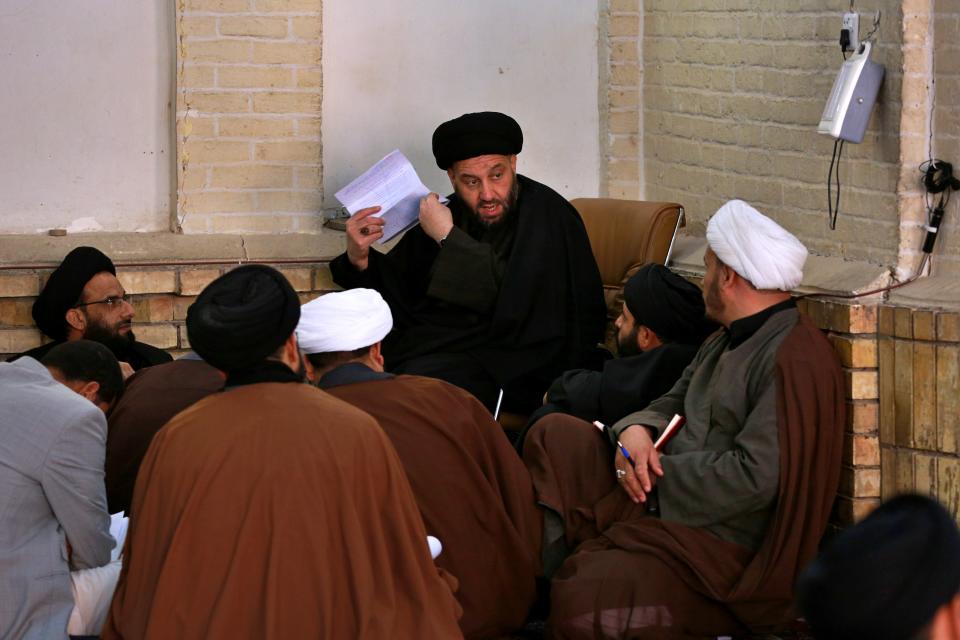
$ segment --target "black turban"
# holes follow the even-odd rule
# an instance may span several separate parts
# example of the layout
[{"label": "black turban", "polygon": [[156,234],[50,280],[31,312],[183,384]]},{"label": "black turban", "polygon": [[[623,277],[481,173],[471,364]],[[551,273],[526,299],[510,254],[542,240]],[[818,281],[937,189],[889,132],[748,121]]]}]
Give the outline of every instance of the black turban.
[{"label": "black turban", "polygon": [[946,510],[933,500],[916,495],[905,495],[894,498],[877,509],[860,523],[840,534],[803,573],[797,587],[799,605],[817,640],[868,638],[874,640],[909,638],[931,622],[937,609],[951,600],[960,590],[960,534],[953,519]]},{"label": "black turban", "polygon": [[70,251],[50,277],[32,306],[32,316],[39,329],[46,335],[56,340],[65,340],[67,327],[65,316],[68,310],[79,302],[83,288],[97,273],[106,272],[116,275],[116,271],[111,259],[96,248],[85,246],[81,246]]},{"label": "black turban", "polygon": [[646,264],[624,284],[624,302],[638,325],[644,325],[653,331],[661,340],[696,345],[702,343],[706,336],[716,329],[716,325],[705,319],[705,309],[700,288],[660,264]]},{"label": "black turban", "polygon": [[191,347],[207,362],[220,370],[230,372],[256,364],[275,352],[293,333],[300,317],[300,301],[295,291],[283,275],[269,266],[252,264],[238,267],[216,279],[203,290],[188,310],[186,324]]},{"label": "black turban", "polygon": [[432,140],[432,149],[438,166],[445,170],[450,168],[454,162],[461,160],[489,154],[508,155],[518,154],[522,150],[523,138],[522,131],[518,123],[512,117],[496,112],[480,112],[467,114],[443,123],[435,130]]}]

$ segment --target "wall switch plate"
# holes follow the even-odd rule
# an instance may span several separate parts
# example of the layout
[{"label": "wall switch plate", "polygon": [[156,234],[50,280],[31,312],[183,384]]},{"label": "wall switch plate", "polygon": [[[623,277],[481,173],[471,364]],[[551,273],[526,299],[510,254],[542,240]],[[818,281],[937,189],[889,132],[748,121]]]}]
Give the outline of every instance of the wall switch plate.
[{"label": "wall switch plate", "polygon": [[841,28],[848,31],[850,43],[844,51],[856,51],[859,46],[859,14],[855,12],[848,12],[843,15],[842,24]]}]

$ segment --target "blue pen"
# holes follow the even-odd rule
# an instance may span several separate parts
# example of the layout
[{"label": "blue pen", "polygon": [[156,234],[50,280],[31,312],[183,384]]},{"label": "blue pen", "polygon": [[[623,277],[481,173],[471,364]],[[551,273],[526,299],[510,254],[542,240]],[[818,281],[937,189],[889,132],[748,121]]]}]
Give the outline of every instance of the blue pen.
[{"label": "blue pen", "polygon": [[[633,459],[629,452],[623,444],[617,439],[617,445],[620,451],[625,458],[630,462],[631,466],[635,466]],[[595,427],[603,433],[605,433],[608,431],[608,427],[601,422],[595,420],[593,423]]]}]

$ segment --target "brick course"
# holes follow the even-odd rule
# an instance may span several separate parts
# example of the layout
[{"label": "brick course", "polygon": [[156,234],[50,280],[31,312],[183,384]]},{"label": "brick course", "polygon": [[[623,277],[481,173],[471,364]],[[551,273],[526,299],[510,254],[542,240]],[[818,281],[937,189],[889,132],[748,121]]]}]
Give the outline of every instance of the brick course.
[{"label": "brick course", "polygon": [[[841,171],[841,213],[836,231],[830,231],[826,221],[826,180],[833,140],[815,132],[829,90],[842,60],[836,43],[840,13],[847,8],[839,3],[673,2],[652,0],[645,3],[643,49],[645,73],[643,92],[645,198],[683,202],[690,219],[690,232],[702,235],[704,220],[728,198],[745,198],[800,235],[815,253],[896,265],[900,241],[898,204],[900,100],[900,3],[887,0],[879,4],[885,15],[874,57],[884,63],[888,73],[864,144],[845,146]],[[870,26],[865,9],[862,18],[864,35]]]},{"label": "brick course", "polygon": [[[184,264],[174,266],[150,268],[130,268],[118,267],[118,278],[124,286],[135,311],[134,328],[138,340],[180,355],[189,349],[185,324],[187,310],[203,287],[230,268]],[[44,269],[36,272],[16,276],[0,273],[0,361],[48,341],[34,326],[30,311],[39,287],[35,284],[45,279],[53,269]],[[329,268],[325,262],[294,265],[273,264],[286,276],[305,302],[326,292],[339,289],[332,281]]]},{"label": "brick course", "polygon": [[322,86],[320,60],[321,0],[293,2],[255,2],[251,0],[190,0],[177,6],[178,59],[177,64],[178,222],[185,232],[272,233],[315,231],[319,228],[321,189],[319,178],[321,163],[319,116]]},{"label": "brick course", "polygon": [[878,370],[880,389],[880,453],[882,464],[881,486],[884,499],[901,492],[915,491],[936,496],[956,514],[960,514],[960,453],[957,448],[960,431],[960,338],[954,330],[960,320],[960,312],[921,310],[902,307],[882,307],[878,333]]}]

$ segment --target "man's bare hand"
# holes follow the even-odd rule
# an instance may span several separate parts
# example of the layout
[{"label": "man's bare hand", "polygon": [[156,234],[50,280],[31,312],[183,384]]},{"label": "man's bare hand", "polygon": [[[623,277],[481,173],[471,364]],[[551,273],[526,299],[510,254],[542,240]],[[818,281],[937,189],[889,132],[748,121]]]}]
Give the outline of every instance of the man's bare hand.
[{"label": "man's bare hand", "polygon": [[420,201],[419,222],[424,232],[431,238],[438,243],[449,234],[453,227],[452,214],[449,208],[440,202],[438,194],[430,193]]},{"label": "man's bare hand", "polygon": [[615,459],[615,468],[626,473],[623,477],[619,479],[621,485],[635,503],[646,502],[647,495],[653,488],[658,477],[663,477],[663,470],[659,460],[659,455],[653,446],[653,441],[647,428],[642,425],[631,425],[621,433],[619,439],[621,443],[629,452],[633,460],[633,465],[625,458],[622,452],[618,450]]},{"label": "man's bare hand", "polygon": [[377,206],[359,210],[349,218],[346,224],[347,244],[347,255],[351,264],[359,271],[364,271],[368,268],[369,251],[372,244],[383,236],[383,226],[386,222],[381,218],[371,216],[380,211],[381,207]]},{"label": "man's bare hand", "polygon": [[130,364],[124,361],[120,361],[119,363],[123,380],[125,381],[134,374],[134,370]]}]

